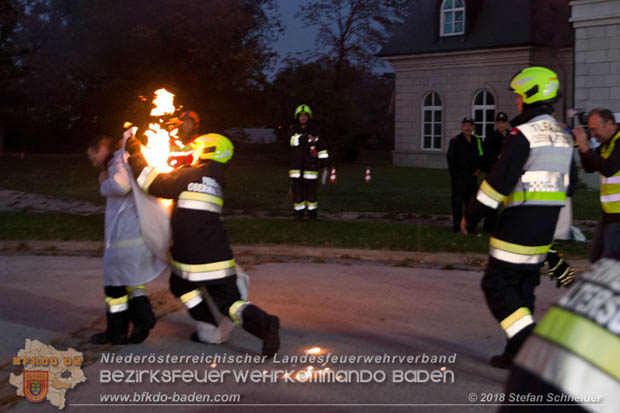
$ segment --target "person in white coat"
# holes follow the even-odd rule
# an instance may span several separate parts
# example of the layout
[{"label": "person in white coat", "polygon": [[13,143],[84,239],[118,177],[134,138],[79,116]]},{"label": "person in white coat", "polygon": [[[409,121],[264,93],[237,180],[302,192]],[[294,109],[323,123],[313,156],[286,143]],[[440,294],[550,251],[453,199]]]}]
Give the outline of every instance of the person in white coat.
[{"label": "person in white coat", "polygon": [[[141,232],[137,209],[131,189],[130,179],[124,157],[127,156],[122,148],[117,150],[114,140],[104,135],[100,135],[92,141],[87,150],[87,156],[94,167],[102,169],[99,176],[100,194],[106,198],[103,267],[103,281],[105,294],[107,327],[105,331],[91,336],[91,342],[97,344],[114,343],[112,344],[139,343],[145,340],[156,323],[156,319],[146,292],[145,284],[153,280],[167,269],[167,263],[157,258],[145,244]],[[129,337],[128,332],[130,320],[133,327]]]}]

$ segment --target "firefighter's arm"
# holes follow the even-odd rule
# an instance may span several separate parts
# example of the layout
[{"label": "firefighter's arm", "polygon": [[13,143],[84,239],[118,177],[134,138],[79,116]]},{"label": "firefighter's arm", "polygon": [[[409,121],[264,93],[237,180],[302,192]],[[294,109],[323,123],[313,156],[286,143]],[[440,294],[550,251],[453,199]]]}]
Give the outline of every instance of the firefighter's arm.
[{"label": "firefighter's arm", "polygon": [[123,164],[122,157],[115,154],[111,163],[107,170],[107,176],[101,183],[100,190],[100,194],[105,197],[115,196],[120,197],[125,196],[131,189],[130,178],[126,168]]},{"label": "firefighter's arm", "polygon": [[607,159],[601,157],[595,150],[591,149],[585,152],[579,152],[583,167],[586,172],[600,172],[603,176],[608,177],[612,176],[620,170],[620,151],[617,145]]},{"label": "firefighter's arm", "polygon": [[141,189],[146,193],[162,198],[175,199],[182,191],[181,185],[178,178],[179,172],[183,171],[183,168],[174,171],[169,173],[160,173],[155,167],[148,165],[141,151],[141,144],[139,140],[135,138],[131,138],[126,141],[125,149],[129,154],[128,162],[131,168],[133,175]]},{"label": "firefighter's arm", "polygon": [[317,146],[318,152],[317,154],[320,161],[321,165],[326,166],[329,164],[329,152],[328,152],[326,143],[324,138],[320,137],[319,139],[318,130],[314,136],[316,136],[318,140],[318,144]]},{"label": "firefighter's arm", "polygon": [[482,219],[491,209],[497,209],[506,197],[512,192],[523,172],[524,166],[529,156],[530,149],[529,142],[521,132],[515,128],[508,136],[504,145],[500,158],[491,171],[487,178],[482,182],[475,198],[471,203],[467,212],[467,220],[471,223],[476,223]]}]

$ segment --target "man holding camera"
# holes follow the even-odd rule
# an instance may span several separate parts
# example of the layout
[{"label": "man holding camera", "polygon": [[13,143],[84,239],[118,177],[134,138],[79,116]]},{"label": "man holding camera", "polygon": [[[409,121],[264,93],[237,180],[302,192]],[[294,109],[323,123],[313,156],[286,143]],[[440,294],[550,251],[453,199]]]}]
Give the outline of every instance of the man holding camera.
[{"label": "man holding camera", "polygon": [[613,113],[607,109],[598,108],[592,110],[588,116],[587,125],[592,137],[602,144],[595,150],[590,147],[586,130],[582,127],[578,127],[573,130],[583,167],[586,172],[599,172],[601,176],[600,198],[603,211],[602,216],[594,235],[590,253],[590,261],[594,262],[601,258],[609,258],[620,259],[620,149],[616,145],[620,137],[620,127],[616,123]]}]

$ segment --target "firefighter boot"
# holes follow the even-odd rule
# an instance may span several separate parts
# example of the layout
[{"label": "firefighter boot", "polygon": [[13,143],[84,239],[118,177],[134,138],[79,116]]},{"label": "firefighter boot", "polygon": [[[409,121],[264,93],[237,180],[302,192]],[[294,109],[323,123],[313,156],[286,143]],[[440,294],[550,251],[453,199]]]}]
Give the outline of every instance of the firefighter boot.
[{"label": "firefighter boot", "polygon": [[106,331],[93,335],[90,340],[92,344],[105,344],[109,343],[114,344],[127,344],[127,333],[129,322],[127,311],[121,311],[113,313],[106,312],[106,316],[107,326]]},{"label": "firefighter boot", "polygon": [[152,310],[150,301],[146,295],[142,295],[129,299],[129,318],[134,327],[128,339],[128,343],[133,344],[137,344],[142,342],[149,336],[150,330],[156,325],[156,318]]},{"label": "firefighter boot", "polygon": [[313,210],[308,210],[308,219],[311,220],[316,220],[318,215],[318,209],[311,209]]},{"label": "firefighter boot", "polygon": [[514,358],[525,341],[535,326],[535,323],[522,330],[513,337],[509,339],[503,353],[492,357],[489,363],[494,367],[504,369],[510,369]]},{"label": "firefighter boot", "polygon": [[294,219],[298,221],[299,221],[303,220],[305,213],[305,209],[300,209],[302,210],[294,210]]},{"label": "firefighter boot", "polygon": [[270,358],[276,353],[280,345],[279,328],[279,317],[268,314],[256,306],[249,303],[242,311],[243,328],[250,333],[263,341],[262,351],[262,355],[266,356]]}]

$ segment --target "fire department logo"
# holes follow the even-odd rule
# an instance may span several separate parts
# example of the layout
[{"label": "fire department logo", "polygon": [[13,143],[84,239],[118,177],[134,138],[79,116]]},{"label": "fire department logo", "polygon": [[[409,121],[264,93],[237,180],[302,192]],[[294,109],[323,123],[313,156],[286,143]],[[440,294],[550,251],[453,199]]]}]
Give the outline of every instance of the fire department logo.
[{"label": "fire department logo", "polygon": [[66,404],[66,393],[81,383],[85,382],[86,378],[82,370],[83,360],[83,354],[71,348],[64,350],[58,350],[37,340],[26,339],[25,345],[12,360],[13,367],[16,371],[10,373],[9,383],[16,388],[16,394],[25,398],[31,402],[49,401],[52,405],[62,410]]},{"label": "fire department logo", "polygon": [[32,402],[39,402],[45,399],[48,393],[49,375],[49,371],[23,371],[23,392],[26,399]]}]

